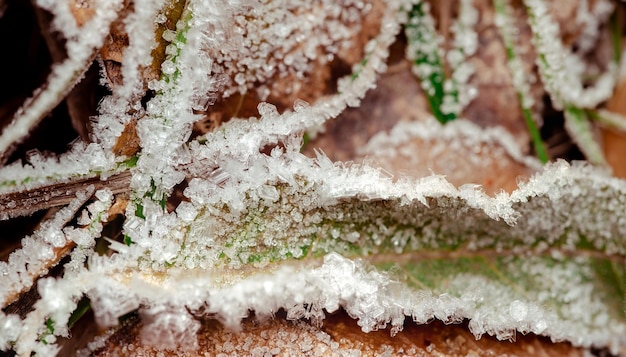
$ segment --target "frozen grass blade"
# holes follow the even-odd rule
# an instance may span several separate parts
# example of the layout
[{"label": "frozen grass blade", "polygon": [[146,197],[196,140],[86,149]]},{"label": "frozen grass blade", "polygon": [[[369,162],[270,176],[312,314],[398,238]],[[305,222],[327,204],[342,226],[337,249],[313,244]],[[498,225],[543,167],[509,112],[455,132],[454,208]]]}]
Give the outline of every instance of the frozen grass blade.
[{"label": "frozen grass blade", "polygon": [[549,161],[549,157],[539,131],[536,125],[537,121],[534,117],[533,112],[533,108],[534,102],[531,97],[529,84],[526,80],[526,75],[522,64],[515,50],[515,35],[513,31],[513,26],[510,15],[510,3],[506,0],[494,0],[494,6],[497,16],[495,21],[505,45],[506,49],[509,70],[513,79],[513,83],[516,89],[518,97],[535,152],[540,161],[545,164]]},{"label": "frozen grass blade", "polygon": [[68,42],[68,58],[63,63],[54,65],[51,73],[46,83],[34,93],[33,97],[27,100],[17,112],[12,120],[0,135],[0,152],[5,160],[14,146],[18,144],[41,119],[55,107],[81,78],[93,59],[96,51],[102,44],[110,25],[117,17],[117,12],[121,7],[122,0],[104,1],[98,3],[100,7],[91,21],[84,25],[83,30],[94,35],[79,37],[75,43]]},{"label": "frozen grass blade", "polygon": [[[581,74],[571,68],[570,62],[580,63],[580,59],[566,49],[560,39],[558,25],[550,19],[545,2],[541,0],[524,0],[533,36],[533,41],[538,54],[537,62],[540,74],[546,90],[551,97],[553,106],[557,108],[564,108],[566,130],[590,162],[603,166],[607,164],[600,146],[593,138],[592,127],[588,121],[585,109],[593,109],[610,97],[616,82],[617,72],[617,63],[611,63],[608,70],[599,77],[594,85],[586,88],[582,85]],[[615,54],[614,58],[618,59],[620,55]]]},{"label": "frozen grass blade", "polygon": [[626,117],[620,114],[604,109],[597,110],[592,110],[586,111],[589,117],[602,125],[622,132],[626,132]]},{"label": "frozen grass blade", "polygon": [[458,116],[453,113],[444,113],[441,106],[444,102],[444,85],[445,77],[442,60],[440,56],[440,51],[439,44],[440,40],[434,26],[434,21],[429,13],[429,5],[425,2],[421,2],[412,7],[408,14],[409,19],[405,27],[405,32],[409,43],[407,49],[407,55],[414,63],[413,71],[420,80],[423,89],[428,99],[429,104],[435,118],[443,124],[454,119]]},{"label": "frozen grass blade", "polygon": [[574,107],[566,107],[564,112],[565,118],[565,128],[575,142],[588,160],[592,163],[602,166],[608,166],[601,147],[600,146],[593,136],[593,129],[586,112],[581,109]]},{"label": "frozen grass blade", "polygon": [[444,55],[452,69],[450,78],[446,78],[442,51],[439,45],[442,40],[436,32],[433,19],[429,12],[431,6],[426,2],[421,2],[412,6],[408,14],[409,19],[405,26],[405,33],[408,39],[407,56],[413,63],[413,72],[417,76],[426,95],[433,115],[442,123],[457,119],[465,107],[476,95],[476,89],[468,85],[469,79],[473,73],[474,69],[466,60],[470,56],[474,54],[477,48],[477,35],[473,28],[479,16],[470,1],[462,0],[460,4],[458,17],[450,28],[454,38],[452,42],[453,47]]}]

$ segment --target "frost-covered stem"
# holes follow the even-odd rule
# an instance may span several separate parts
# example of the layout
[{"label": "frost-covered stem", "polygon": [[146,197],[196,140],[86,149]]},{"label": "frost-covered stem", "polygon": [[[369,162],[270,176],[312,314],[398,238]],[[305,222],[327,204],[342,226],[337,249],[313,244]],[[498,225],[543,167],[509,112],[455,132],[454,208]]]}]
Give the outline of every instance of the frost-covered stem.
[{"label": "frost-covered stem", "polygon": [[[140,99],[145,93],[146,82],[158,74],[158,66],[163,59],[163,46],[162,31],[167,21],[177,21],[169,16],[178,4],[169,0],[138,1],[132,12],[128,12],[123,19],[124,29],[128,36],[128,43],[123,52],[121,71],[123,83],[113,85],[113,93],[101,101],[99,109],[100,113],[98,120],[92,124],[94,141],[98,142],[106,150],[115,151],[121,140],[120,135],[136,120],[143,115],[145,109],[141,106]],[[103,78],[108,74],[103,73]]]},{"label": "frost-covered stem", "polygon": [[[32,98],[28,99],[15,115],[10,123],[2,132],[0,136],[0,153],[6,157],[10,149],[22,140],[38,122],[60,102],[82,76],[93,59],[96,49],[101,46],[105,37],[108,33],[110,24],[117,18],[117,12],[121,8],[122,0],[113,0],[109,1],[100,1],[96,2],[97,9],[95,17],[85,25],[83,30],[91,36],[82,36],[67,43],[68,58],[62,63],[54,66],[48,80],[43,86],[36,90]],[[68,31],[72,34],[73,27]]]},{"label": "frost-covered stem", "polygon": [[592,137],[592,129],[584,109],[593,109],[612,95],[616,80],[618,66],[612,62],[609,66],[609,70],[601,75],[593,86],[584,89],[580,76],[581,72],[571,65],[581,61],[569,51],[565,49],[560,39],[558,24],[552,20],[548,12],[547,6],[543,0],[524,0],[530,24],[533,34],[533,41],[538,53],[537,63],[542,80],[555,108],[565,108],[565,127],[569,134],[590,162],[597,164],[606,165],[606,161],[599,145]]},{"label": "frost-covered stem", "polygon": [[619,131],[626,132],[626,117],[618,113],[612,112],[603,108],[598,110],[592,110],[586,111],[590,118],[605,126]]},{"label": "frost-covered stem", "polygon": [[445,78],[442,50],[439,46],[441,39],[436,31],[433,19],[429,12],[429,3],[421,2],[413,6],[408,13],[409,20],[405,26],[405,32],[408,39],[407,56],[414,64],[413,71],[418,78],[425,93],[434,116],[442,123],[456,119],[461,113],[463,109],[476,95],[475,88],[470,88],[467,83],[473,72],[473,67],[466,61],[467,57],[473,55],[477,48],[477,35],[473,29],[478,17],[477,11],[473,6],[471,0],[462,0],[460,5],[459,15],[452,26],[451,30],[454,35],[453,48],[444,55],[452,69],[451,78]]},{"label": "frost-covered stem", "polygon": [[455,113],[444,113],[441,107],[444,101],[444,84],[445,78],[442,60],[440,54],[439,42],[441,41],[434,27],[434,21],[432,17],[429,13],[429,4],[425,2],[420,2],[412,7],[408,14],[409,18],[405,26],[405,33],[408,39],[407,52],[407,57],[414,62],[413,71],[420,80],[422,88],[425,93],[434,116],[442,123],[453,120],[457,117]]},{"label": "frost-covered stem", "polygon": [[[128,185],[130,181],[130,172],[125,171],[118,174],[113,175],[104,180],[100,177],[90,177],[74,180],[68,180],[65,182],[51,185],[47,185],[28,190],[22,190],[18,192],[3,192],[0,196],[0,221],[16,217],[29,215],[37,211],[49,208],[67,205],[75,198],[77,193],[84,190],[84,188],[93,185],[96,190],[103,189],[109,189],[115,194],[123,193],[129,191]],[[4,186],[0,183],[0,187]]]},{"label": "frost-covered stem", "polygon": [[[473,0],[461,0],[458,17],[452,25],[451,30],[454,35],[453,42],[453,47],[446,55],[446,59],[452,70],[451,78],[444,83],[444,89],[448,93],[444,98],[442,111],[447,112],[453,112],[459,117],[463,110],[474,98],[477,95],[475,87],[469,85],[469,80],[474,72],[474,68],[467,58],[471,56],[476,52],[478,45],[478,36],[474,28],[478,20],[478,11],[473,4]],[[446,90],[448,86],[452,90]]]},{"label": "frost-covered stem", "polygon": [[572,67],[571,63],[580,63],[580,59],[565,48],[560,38],[558,25],[549,14],[547,6],[543,0],[524,0],[530,25],[533,33],[533,41],[538,54],[537,62],[540,74],[546,90],[550,94],[553,104],[557,109],[575,105],[579,108],[593,108],[610,97],[616,80],[615,76],[617,68],[612,64],[609,70],[600,76],[593,87],[584,88],[580,78],[581,72]]},{"label": "frost-covered stem", "polygon": [[[66,323],[75,307],[75,302],[87,285],[83,284],[71,283],[66,280],[61,282],[51,278],[42,280],[39,284],[39,292],[42,298],[35,306],[35,310],[28,315],[24,322],[24,327],[18,336],[0,336],[0,341],[15,337],[17,343],[15,347],[18,353],[28,353],[32,350],[54,351],[56,347],[52,345],[55,341],[55,336],[68,335],[70,326]],[[77,211],[93,193],[93,186],[88,190],[83,192],[67,207],[58,212],[52,220],[43,224],[41,228],[32,235],[38,241],[49,240],[53,237],[59,237],[54,241],[45,241],[40,243],[57,246],[63,243],[72,246],[76,245],[80,247],[72,253],[72,261],[65,266],[65,276],[75,276],[77,272],[84,268],[84,262],[90,254],[94,254],[95,238],[99,236],[103,228],[103,224],[107,219],[107,211],[110,207],[113,197],[110,190],[101,190],[95,193],[98,200],[88,206],[78,221],[82,228],[62,227],[74,216]],[[35,278],[44,274],[48,267],[40,265],[31,257],[26,260],[27,264],[26,271],[31,274],[29,281],[24,273],[24,263],[10,258],[6,273],[9,277],[20,276],[20,282],[23,286],[15,282],[7,285],[14,289],[24,290],[30,286]],[[32,255],[30,243],[21,250],[27,250],[27,254]],[[38,266],[42,266],[43,271],[33,271]],[[40,331],[45,324],[45,332]],[[7,292],[3,291],[3,297]]]},{"label": "frost-covered stem", "polygon": [[537,156],[543,164],[549,161],[549,157],[539,131],[536,124],[537,120],[534,118],[533,109],[534,102],[530,93],[530,88],[525,75],[523,64],[517,55],[515,48],[515,35],[513,31],[513,26],[510,14],[510,4],[508,0],[494,0],[494,6],[496,14],[496,18],[495,23],[499,30],[505,46],[508,60],[507,64],[512,77],[514,87],[515,87],[525,121]]},{"label": "frost-covered stem", "polygon": [[604,166],[608,166],[601,147],[593,137],[593,129],[584,110],[571,106],[566,107],[564,112],[565,118],[565,129],[571,134],[572,138],[579,148],[585,155],[585,156],[591,163]]},{"label": "frost-covered stem", "polygon": [[3,306],[12,301],[16,295],[31,287],[35,279],[45,273],[51,264],[59,260],[59,255],[67,251],[74,243],[63,231],[63,227],[74,215],[83,204],[90,198],[94,191],[93,185],[77,194],[76,198],[66,207],[62,209],[50,220],[43,223],[40,228],[30,237],[22,239],[22,249],[12,252],[7,263],[0,261],[0,274],[4,281],[0,288],[0,301]]},{"label": "frost-covered stem", "polygon": [[183,84],[180,77],[181,73],[179,61],[182,51],[186,44],[186,34],[189,30],[189,22],[193,15],[190,9],[186,7],[177,25],[178,32],[171,40],[167,50],[169,54],[161,66],[161,77],[157,95],[148,105],[147,115],[138,124],[138,134],[141,141],[142,150],[136,170],[142,173],[133,176],[133,196],[134,216],[144,218],[144,206],[156,203],[163,211],[167,196],[175,184],[181,181],[185,177],[175,173],[173,169],[168,167],[173,156],[186,140],[190,132],[191,112],[189,104],[189,94],[182,90]]}]

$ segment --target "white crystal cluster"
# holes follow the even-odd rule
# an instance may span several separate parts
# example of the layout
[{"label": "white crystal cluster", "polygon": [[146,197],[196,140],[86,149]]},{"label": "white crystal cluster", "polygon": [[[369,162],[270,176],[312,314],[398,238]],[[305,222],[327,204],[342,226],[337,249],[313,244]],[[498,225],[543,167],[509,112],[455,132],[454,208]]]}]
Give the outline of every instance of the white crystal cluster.
[{"label": "white crystal cluster", "polygon": [[[371,2],[356,0],[345,0],[339,1],[323,0],[318,2],[302,1],[252,1],[239,4],[229,13],[222,14],[220,24],[214,26],[210,41],[206,43],[207,54],[212,60],[213,79],[218,77],[224,87],[222,94],[225,98],[236,92],[245,93],[257,83],[269,83],[256,88],[257,96],[265,101],[270,93],[279,94],[289,94],[299,91],[297,79],[301,80],[311,75],[314,63],[319,62],[320,66],[332,61],[336,55],[350,49],[352,40],[362,31],[361,24],[364,17],[374,7]],[[277,79],[287,77],[292,78],[287,88],[279,87]],[[165,63],[174,67],[174,63]],[[174,33],[166,35],[173,37]]]},{"label": "white crystal cluster", "polygon": [[[363,47],[364,58],[353,65],[353,75],[338,79],[338,93],[307,103],[299,100],[285,114],[269,103],[258,104],[259,118],[234,119],[195,140],[189,140],[196,111],[208,107],[219,93],[244,92],[273,77],[310,76],[312,60],[331,61],[361,30],[362,18],[381,3],[361,1],[223,2],[188,1],[175,30],[163,33],[168,44],[161,79],[146,84],[156,92],[143,109],[137,97],[143,87],[141,69],[149,64],[154,27],[164,22],[166,2],[137,1],[125,21],[130,43],[124,54],[124,83],[103,101],[95,125],[94,144],[77,146],[59,159],[32,155],[29,164],[0,168],[4,193],[83,176],[106,176],[121,170],[130,170],[132,177],[123,230],[126,245],[108,238],[113,254],[100,256],[93,250],[114,199],[111,191],[89,188],[22,242],[22,247],[0,264],[0,298],[7,302],[35,284],[41,297],[25,317],[0,312],[0,350],[14,349],[20,355],[51,355],[58,352],[57,337],[69,335],[68,322],[80,299],[88,296],[98,325],[113,330],[122,315],[138,310],[143,322],[142,342],[164,349],[197,349],[198,316],[213,316],[234,330],[252,310],[257,317],[271,316],[283,308],[289,319],[310,319],[321,324],[325,314],[343,308],[367,332],[390,326],[393,335],[402,328],[407,315],[420,324],[436,318],[450,324],[468,319],[470,328],[477,337],[488,334],[511,340],[517,332],[541,334],[579,346],[609,348],[614,352],[626,347],[622,297],[610,293],[595,277],[596,260],[607,261],[623,270],[626,229],[626,184],[591,166],[555,162],[511,192],[489,196],[472,184],[457,188],[440,175],[419,178],[393,177],[383,170],[365,165],[332,162],[320,151],[314,160],[300,153],[303,131],[321,126],[350,106],[356,106],[386,68],[385,60],[413,2],[399,0],[385,1],[378,34]],[[391,159],[415,137],[499,148],[501,155],[537,170],[537,161],[524,156],[501,129],[482,130],[462,120],[442,128],[430,118],[420,123],[400,124],[388,134],[379,134],[363,150],[364,154],[380,149]],[[468,31],[478,20],[470,1],[462,1],[459,19],[454,24],[455,50],[447,60],[459,64],[476,49],[476,34]],[[109,153],[130,120],[137,120],[137,134],[141,144],[135,167]],[[54,249],[75,246],[60,278],[45,278],[44,262],[54,258]],[[426,264],[460,265],[464,258],[483,259],[481,272],[459,268],[442,277]],[[186,180],[185,199],[170,213],[163,205],[176,185]],[[58,28],[68,35],[68,49],[80,42],[82,30]],[[113,8],[98,3],[94,23],[99,24]],[[528,0],[538,27],[543,18],[540,7]],[[68,15],[59,8],[56,22],[63,23]],[[384,271],[394,261],[399,268]]]}]

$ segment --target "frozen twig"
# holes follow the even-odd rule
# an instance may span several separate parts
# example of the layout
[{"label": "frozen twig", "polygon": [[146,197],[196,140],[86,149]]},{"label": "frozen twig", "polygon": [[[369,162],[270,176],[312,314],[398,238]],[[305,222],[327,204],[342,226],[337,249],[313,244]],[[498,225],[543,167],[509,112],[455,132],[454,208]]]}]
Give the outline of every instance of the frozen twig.
[{"label": "frozen twig", "polygon": [[29,215],[39,210],[67,205],[75,198],[77,192],[92,184],[96,190],[107,188],[116,194],[130,191],[129,185],[131,176],[130,172],[125,171],[102,180],[98,177],[94,177],[81,179],[77,179],[67,182],[54,184],[28,190],[3,194],[0,198],[0,220],[6,220],[15,217]]}]

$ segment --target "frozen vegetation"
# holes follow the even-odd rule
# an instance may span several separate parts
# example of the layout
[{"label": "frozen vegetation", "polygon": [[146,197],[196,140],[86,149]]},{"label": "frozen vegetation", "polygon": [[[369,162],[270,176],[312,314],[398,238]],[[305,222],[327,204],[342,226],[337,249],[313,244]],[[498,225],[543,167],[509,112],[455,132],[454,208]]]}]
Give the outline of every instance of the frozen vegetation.
[{"label": "frozen vegetation", "polygon": [[[201,311],[235,329],[251,310],[260,318],[284,309],[289,319],[309,319],[322,324],[325,314],[343,308],[366,332],[389,327],[392,335],[401,330],[407,316],[421,325],[435,318],[450,324],[469,320],[469,328],[477,338],[487,333],[505,341],[530,332],[584,347],[606,348],[615,353],[626,351],[626,321],[624,310],[626,235],[626,182],[610,176],[597,143],[591,139],[585,110],[596,108],[612,94],[620,64],[613,62],[592,87],[583,85],[584,62],[564,46],[542,0],[525,0],[543,85],[557,107],[567,113],[566,125],[592,164],[557,161],[544,165],[526,154],[502,128],[483,129],[463,119],[441,124],[459,117],[478,92],[468,81],[474,71],[467,59],[477,51],[477,36],[473,29],[479,16],[471,1],[460,1],[459,14],[452,26],[453,48],[444,53],[427,3],[404,0],[373,2],[356,0],[188,1],[185,6],[167,1],[138,0],[123,20],[129,40],[122,57],[123,83],[113,84],[93,121],[92,143],[79,142],[59,158],[32,154],[28,163],[14,163],[0,168],[0,190],[5,194],[91,177],[101,181],[129,174],[129,198],[124,212],[123,241],[109,240],[112,254],[99,255],[94,248],[117,196],[111,189],[87,185],[76,192],[69,203],[27,237],[0,267],[0,299],[5,307],[33,287],[41,297],[25,317],[0,312],[0,350],[14,349],[19,355],[54,355],[59,337],[68,336],[70,322],[80,300],[88,296],[98,324],[106,333],[89,344],[95,350],[117,326],[119,317],[137,310],[144,323],[143,342],[160,348],[195,349],[200,322],[189,311]],[[539,172],[511,192],[488,195],[475,185],[455,186],[436,173],[423,177],[392,177],[384,170],[364,164],[332,162],[321,150],[314,159],[300,153],[304,135],[313,135],[348,107],[358,106],[365,93],[377,85],[377,76],[385,71],[389,48],[401,31],[406,31],[409,57],[435,115],[375,136],[362,151],[393,159],[415,139],[440,141],[461,150],[482,145],[494,148],[493,160],[512,160]],[[10,150],[65,94],[104,41],[109,26],[123,10],[122,1],[92,0],[93,16],[79,28],[68,3],[39,0],[36,4],[54,14],[53,25],[67,40],[68,59],[54,65],[46,86],[27,102],[0,136],[0,150]],[[380,27],[366,42],[349,75],[339,78],[336,92],[307,102],[294,97],[292,108],[281,113],[274,104],[260,102],[257,117],[235,118],[202,135],[190,139],[193,123],[219,99],[253,91],[262,102],[274,95],[290,98],[297,95],[302,79],[344,53],[364,30],[363,18],[378,10]],[[162,32],[167,45],[158,78],[145,78],[145,71],[153,62],[155,28],[165,23],[175,7],[183,8],[175,28]],[[509,67],[532,132],[532,99],[519,58],[511,51]],[[507,25],[512,12],[507,0],[496,0],[497,23],[507,46],[514,46],[515,34]],[[114,149],[124,130],[133,122],[141,148],[130,155],[116,155]],[[599,1],[595,13],[579,21],[591,29],[611,14],[612,2]],[[60,278],[44,277],[59,251],[73,246]],[[170,212],[166,207],[167,200],[184,180],[184,200]],[[147,85],[155,94],[143,107],[140,101]],[[595,34],[590,29],[580,46],[592,46]],[[481,160],[467,149],[467,161],[480,167]],[[601,117],[624,123],[618,114],[601,112]],[[445,80],[444,60],[455,69]]]}]

